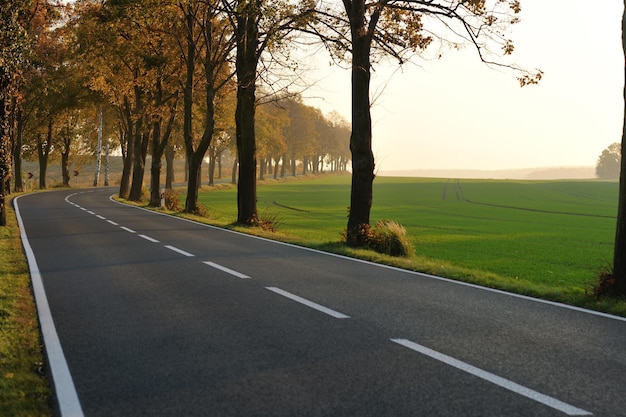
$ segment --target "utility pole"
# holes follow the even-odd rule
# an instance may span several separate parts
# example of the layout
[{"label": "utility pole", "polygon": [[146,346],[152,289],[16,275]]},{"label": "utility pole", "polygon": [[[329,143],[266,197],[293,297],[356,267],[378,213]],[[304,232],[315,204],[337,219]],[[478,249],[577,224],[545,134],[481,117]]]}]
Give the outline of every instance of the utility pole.
[{"label": "utility pole", "polygon": [[105,145],[105,173],[104,186],[109,186],[109,148],[110,144],[109,139],[107,139]]},{"label": "utility pole", "polygon": [[95,173],[93,185],[95,188],[98,184],[101,164],[102,141],[103,125],[103,112],[101,107],[99,111],[98,122],[98,138],[96,154],[96,160]]}]

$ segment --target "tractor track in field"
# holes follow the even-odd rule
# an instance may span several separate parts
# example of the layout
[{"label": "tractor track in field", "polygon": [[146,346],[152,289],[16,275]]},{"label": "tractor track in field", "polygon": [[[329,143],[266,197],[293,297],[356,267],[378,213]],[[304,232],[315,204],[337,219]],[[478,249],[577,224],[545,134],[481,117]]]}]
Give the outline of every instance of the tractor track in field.
[{"label": "tractor track in field", "polygon": [[[562,211],[545,210],[526,207],[515,206],[500,204],[488,203],[475,201],[468,199],[464,196],[463,190],[460,184],[460,180],[456,179],[454,182],[454,189],[457,200],[471,204],[512,210],[516,210],[540,213],[574,216],[597,218],[615,219],[615,216],[595,214],[581,213]],[[442,200],[446,200],[448,186],[451,182],[450,178],[444,185],[442,196]]]},{"label": "tractor track in field", "polygon": [[300,212],[307,213],[311,213],[311,211],[309,210],[301,209],[285,205],[281,204],[274,200],[272,203],[273,205],[290,210]]}]

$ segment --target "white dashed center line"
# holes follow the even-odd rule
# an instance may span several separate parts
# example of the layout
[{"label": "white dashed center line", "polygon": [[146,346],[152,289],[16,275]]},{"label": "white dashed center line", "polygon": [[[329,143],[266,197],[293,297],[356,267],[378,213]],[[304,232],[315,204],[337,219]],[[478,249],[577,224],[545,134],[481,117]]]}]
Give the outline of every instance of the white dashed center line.
[{"label": "white dashed center line", "polygon": [[151,237],[142,234],[138,235],[138,236],[144,239],[154,243],[159,243],[159,240],[157,240]]},{"label": "white dashed center line", "polygon": [[242,279],[249,279],[250,277],[248,276],[228,268],[224,267],[220,265],[209,261],[202,262],[207,265],[227,273]]},{"label": "white dashed center line", "polygon": [[426,347],[405,339],[391,339],[391,341],[458,369],[499,386],[515,393],[533,400],[571,416],[588,416],[593,414],[568,404],[549,396],[543,394],[481,369]]},{"label": "white dashed center line", "polygon": [[350,317],[341,313],[308,300],[278,288],[274,287],[265,287],[269,290],[292,300],[302,304],[326,314],[339,319],[346,319]]},{"label": "white dashed center line", "polygon": [[171,250],[187,257],[193,257],[196,256],[192,254],[181,249],[169,245],[165,245],[165,247]]}]

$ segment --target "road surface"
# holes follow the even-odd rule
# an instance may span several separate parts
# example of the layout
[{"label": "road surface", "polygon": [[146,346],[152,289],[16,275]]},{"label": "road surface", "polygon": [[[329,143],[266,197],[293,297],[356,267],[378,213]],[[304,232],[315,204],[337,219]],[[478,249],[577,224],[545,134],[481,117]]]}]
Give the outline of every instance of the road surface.
[{"label": "road surface", "polygon": [[626,320],[545,302],[327,254],[222,230],[116,203],[109,198],[116,190],[105,189],[66,190],[26,195],[15,200],[28,257],[60,416],[80,416],[505,416],[626,415]]}]

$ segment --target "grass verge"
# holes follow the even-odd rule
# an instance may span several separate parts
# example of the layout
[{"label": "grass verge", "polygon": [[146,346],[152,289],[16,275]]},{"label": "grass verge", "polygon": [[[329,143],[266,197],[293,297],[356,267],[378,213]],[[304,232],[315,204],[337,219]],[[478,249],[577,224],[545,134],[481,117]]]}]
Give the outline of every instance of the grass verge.
[{"label": "grass verge", "polygon": [[51,416],[49,384],[44,374],[44,362],[36,308],[31,287],[28,266],[22,249],[19,230],[13,209],[9,205],[7,215],[7,227],[0,227],[0,416],[21,416],[19,417]]}]

